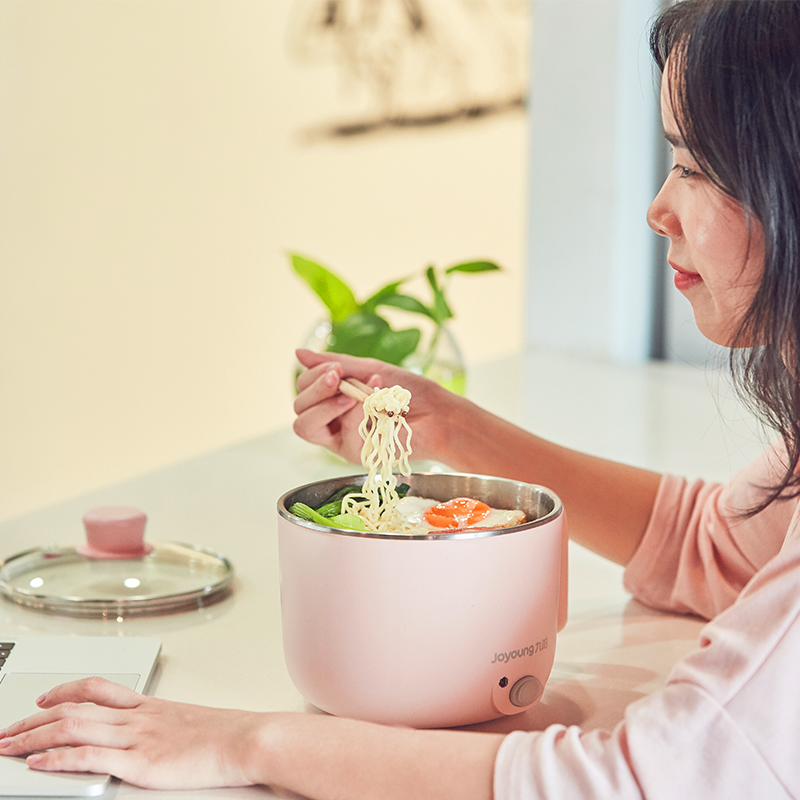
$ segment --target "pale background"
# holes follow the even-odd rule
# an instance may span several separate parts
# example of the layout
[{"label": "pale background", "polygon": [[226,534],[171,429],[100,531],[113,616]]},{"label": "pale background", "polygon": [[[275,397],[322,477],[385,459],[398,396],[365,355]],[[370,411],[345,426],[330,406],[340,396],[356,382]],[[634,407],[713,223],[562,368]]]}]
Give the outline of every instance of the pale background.
[{"label": "pale background", "polygon": [[525,281],[528,121],[521,111],[456,126],[342,141],[305,141],[301,133],[356,109],[363,99],[330,65],[297,62],[288,38],[299,3],[285,0],[0,0],[0,519],[286,425],[291,420],[293,353],[322,310],[288,267],[285,252],[296,249],[328,264],[370,292],[385,281],[425,267],[487,256],[504,265],[503,275],[465,277],[453,284],[454,328],[469,364],[514,351],[522,345]]},{"label": "pale background", "polygon": [[[697,369],[719,356],[697,332],[688,303],[669,284],[672,277],[644,215],[666,169],[656,93],[646,42],[647,25],[661,0],[422,0],[432,21],[436,48],[423,36],[411,50],[400,47],[391,25],[358,48],[393,75],[406,58],[411,65],[394,91],[395,114],[438,109],[454,81],[491,94],[498,82],[530,94],[529,107],[461,123],[335,139],[318,136],[335,123],[368,120],[384,109],[356,78],[331,61],[331,41],[301,37],[309,9],[325,7],[325,0],[0,0],[0,520],[290,424],[295,350],[322,314],[321,306],[289,268],[286,253],[293,249],[327,264],[368,294],[387,281],[435,265],[486,257],[504,265],[501,275],[458,276],[451,287],[456,333],[469,367],[529,349],[635,365],[657,355]],[[564,397],[565,407],[579,409],[583,398]],[[402,0],[382,0],[383,7],[409,8]],[[338,0],[355,9],[369,0]]]}]

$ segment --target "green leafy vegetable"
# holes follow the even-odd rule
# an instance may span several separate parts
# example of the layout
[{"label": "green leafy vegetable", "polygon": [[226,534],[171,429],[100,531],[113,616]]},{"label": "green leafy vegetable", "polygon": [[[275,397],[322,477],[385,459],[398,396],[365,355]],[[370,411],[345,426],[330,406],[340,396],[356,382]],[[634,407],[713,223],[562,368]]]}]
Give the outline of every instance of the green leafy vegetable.
[{"label": "green leafy vegetable", "polygon": [[[289,512],[301,518],[318,524],[341,528],[365,531],[367,527],[363,519],[357,515],[348,513],[341,514],[343,498],[350,494],[354,494],[361,497],[362,485],[346,485],[335,492],[321,505],[315,509],[303,503],[295,503],[289,508]],[[396,491],[400,497],[405,497],[411,487],[404,483],[397,486]]]},{"label": "green leafy vegetable", "polygon": [[329,518],[329,525],[331,521],[340,527],[356,530],[366,531],[367,527],[365,522],[360,516],[349,513],[345,513]]},{"label": "green leafy vegetable", "polygon": [[349,494],[355,494],[360,496],[361,486],[357,485],[348,485],[339,490],[332,495],[320,506],[315,510],[324,517],[332,517],[341,513],[343,498]]},{"label": "green leafy vegetable", "polygon": [[366,524],[362,518],[353,514],[341,514],[331,517],[325,517],[307,505],[302,503],[295,503],[289,508],[289,512],[303,519],[330,527],[363,531],[367,530]]}]

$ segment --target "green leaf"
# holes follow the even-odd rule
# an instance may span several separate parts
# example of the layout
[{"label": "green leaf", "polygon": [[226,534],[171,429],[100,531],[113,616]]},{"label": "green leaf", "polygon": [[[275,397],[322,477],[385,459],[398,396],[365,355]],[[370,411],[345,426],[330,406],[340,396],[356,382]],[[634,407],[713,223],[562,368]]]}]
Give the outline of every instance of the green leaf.
[{"label": "green leaf", "polygon": [[418,347],[421,336],[420,330],[415,328],[398,331],[393,330],[387,321],[378,315],[361,311],[352,315],[343,321],[332,325],[329,351],[365,357],[370,357],[398,365]]},{"label": "green leaf", "polygon": [[376,341],[372,356],[390,364],[399,365],[412,353],[417,349],[421,336],[421,330],[414,328],[410,328],[398,331],[388,330]]},{"label": "green leaf", "polygon": [[374,313],[377,306],[382,302],[383,298],[395,294],[400,285],[406,280],[402,279],[390,283],[384,286],[360,305],[360,310],[372,313]]},{"label": "green leaf", "polygon": [[422,302],[411,296],[399,293],[394,294],[388,294],[381,298],[378,305],[394,307],[410,312],[424,315],[430,318],[434,318],[434,312],[422,303]]},{"label": "green leaf", "polygon": [[473,273],[492,271],[498,271],[502,268],[495,263],[490,261],[480,260],[478,261],[466,262],[454,265],[445,269],[445,274],[450,274],[454,272]]},{"label": "green leaf", "polygon": [[298,254],[292,253],[290,257],[294,270],[311,288],[329,310],[332,322],[339,321],[358,311],[359,305],[351,288],[340,278],[328,269],[320,264]]},{"label": "green leaf", "polygon": [[436,321],[441,324],[445,321],[454,317],[454,315],[447,302],[443,293],[444,292],[439,292],[434,299],[434,312]]},{"label": "green leaf", "polygon": [[339,322],[333,322],[328,351],[364,357],[374,357],[375,345],[386,332],[391,330],[389,323],[377,314],[360,311]]},{"label": "green leaf", "polygon": [[441,325],[447,320],[453,318],[453,314],[446,300],[443,289],[440,287],[434,266],[429,266],[426,270],[426,277],[433,293],[433,312],[432,317],[437,324]]},{"label": "green leaf", "polygon": [[425,274],[426,278],[434,294],[440,291],[438,283],[438,279],[436,273],[435,267],[431,266],[426,267]]}]

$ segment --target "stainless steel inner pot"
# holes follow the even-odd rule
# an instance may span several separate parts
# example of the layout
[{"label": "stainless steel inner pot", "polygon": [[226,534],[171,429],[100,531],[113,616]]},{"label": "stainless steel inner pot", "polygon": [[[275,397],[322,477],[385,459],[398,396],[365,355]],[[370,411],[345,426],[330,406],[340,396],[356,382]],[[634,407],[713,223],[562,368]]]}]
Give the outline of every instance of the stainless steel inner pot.
[{"label": "stainless steel inner pot", "polygon": [[507,528],[473,531],[420,533],[416,534],[400,533],[396,534],[352,531],[324,526],[301,519],[289,513],[288,509],[296,502],[304,503],[314,508],[320,505],[337,490],[348,485],[363,485],[366,475],[356,475],[310,483],[285,493],[278,501],[278,512],[284,518],[302,526],[348,536],[409,539],[446,538],[474,538],[501,535],[546,524],[562,513],[562,505],[557,496],[541,486],[489,476],[461,473],[430,473],[414,473],[409,476],[398,475],[398,484],[406,483],[410,486],[409,495],[429,498],[442,502],[458,497],[471,497],[499,509],[521,509],[526,515],[527,521],[524,525]]}]

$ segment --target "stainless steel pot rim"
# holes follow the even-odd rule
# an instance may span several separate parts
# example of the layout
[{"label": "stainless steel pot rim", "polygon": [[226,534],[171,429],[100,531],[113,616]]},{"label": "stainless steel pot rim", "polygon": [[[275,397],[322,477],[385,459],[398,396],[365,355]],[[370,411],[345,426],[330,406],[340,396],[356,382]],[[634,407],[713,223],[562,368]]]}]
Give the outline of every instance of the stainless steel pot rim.
[{"label": "stainless steel pot rim", "polygon": [[407,476],[397,475],[398,482],[409,482],[412,486],[410,494],[414,494],[414,481],[427,479],[436,480],[445,479],[483,481],[516,489],[536,492],[547,498],[554,504],[544,515],[517,526],[486,530],[469,530],[450,533],[443,532],[410,534],[406,533],[387,533],[350,530],[321,525],[295,516],[288,511],[289,500],[295,502],[297,497],[317,487],[330,486],[329,494],[341,486],[362,484],[367,476],[363,474],[345,476],[311,482],[287,491],[278,499],[277,508],[279,515],[288,521],[301,527],[330,534],[365,539],[421,541],[465,540],[509,535],[541,526],[551,522],[563,513],[562,503],[555,493],[543,486],[492,476],[471,473],[443,472],[418,472]]}]

